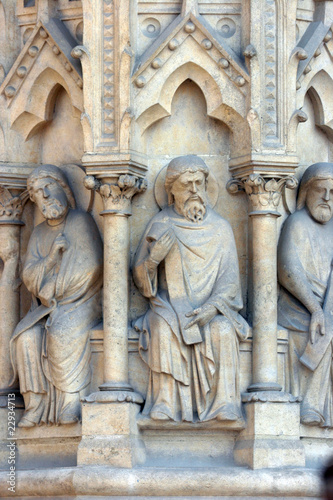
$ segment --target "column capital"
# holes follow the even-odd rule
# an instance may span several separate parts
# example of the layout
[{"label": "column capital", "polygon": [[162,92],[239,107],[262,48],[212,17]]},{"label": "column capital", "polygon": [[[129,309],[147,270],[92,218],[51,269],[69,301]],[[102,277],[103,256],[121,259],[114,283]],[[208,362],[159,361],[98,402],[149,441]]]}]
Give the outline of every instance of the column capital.
[{"label": "column capital", "polygon": [[23,211],[24,204],[29,195],[26,190],[20,195],[12,194],[6,186],[0,185],[0,225],[10,224],[14,224],[23,225],[23,223],[20,219]]},{"label": "column capital", "polygon": [[258,215],[263,214],[268,215],[279,216],[277,209],[281,199],[282,193],[284,188],[295,189],[299,183],[294,176],[274,177],[270,177],[255,173],[239,179],[232,179],[228,181],[227,186],[228,193],[235,194],[240,191],[245,191],[247,194],[251,203],[251,207],[252,211],[249,215]]},{"label": "column capital", "polygon": [[87,189],[98,191],[102,198],[104,206],[104,209],[101,213],[101,215],[113,214],[127,216],[131,215],[131,202],[134,195],[141,192],[145,191],[147,187],[147,180],[131,175],[126,174],[118,177],[109,177],[98,179],[90,175],[86,176],[84,180],[84,184]]}]

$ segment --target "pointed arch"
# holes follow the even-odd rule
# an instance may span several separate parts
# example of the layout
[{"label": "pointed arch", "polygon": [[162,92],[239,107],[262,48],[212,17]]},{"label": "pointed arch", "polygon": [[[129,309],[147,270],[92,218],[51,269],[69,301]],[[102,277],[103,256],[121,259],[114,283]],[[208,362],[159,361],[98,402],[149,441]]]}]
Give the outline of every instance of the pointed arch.
[{"label": "pointed arch", "polygon": [[148,107],[141,113],[137,119],[141,135],[152,125],[164,117],[171,115],[171,107],[174,96],[180,86],[187,80],[193,81],[201,90],[205,99],[207,108],[207,115],[220,121],[227,125],[232,133],[231,140],[231,152],[232,156],[236,156],[241,150],[249,145],[251,141],[251,130],[248,121],[234,108],[230,102],[224,102],[225,95],[222,94],[220,86],[209,72],[201,66],[193,62],[187,62],[175,70],[164,82],[158,94],[154,98],[151,96]]},{"label": "pointed arch", "polygon": [[22,134],[26,141],[37,133],[46,123],[52,119],[55,100],[58,93],[61,88],[65,90],[69,96],[73,106],[83,113],[82,93],[78,93],[76,87],[74,87],[75,92],[72,92],[72,80],[67,81],[56,71],[49,67],[43,70],[35,79],[32,84],[29,93],[29,99],[24,98],[23,92],[16,100],[11,113],[11,127]]},{"label": "pointed arch", "polygon": [[333,138],[333,103],[331,97],[333,93],[333,79],[325,70],[321,70],[313,77],[308,86],[307,94],[310,98],[314,109],[315,121],[316,125],[326,132],[331,141]]}]

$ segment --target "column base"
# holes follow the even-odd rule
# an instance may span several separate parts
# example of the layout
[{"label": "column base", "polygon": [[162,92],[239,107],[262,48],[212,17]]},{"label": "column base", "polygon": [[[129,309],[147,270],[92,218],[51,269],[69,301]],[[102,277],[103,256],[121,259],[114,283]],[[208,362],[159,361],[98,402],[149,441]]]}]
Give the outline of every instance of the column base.
[{"label": "column base", "polygon": [[132,390],[123,389],[121,390],[102,390],[91,394],[81,399],[82,403],[118,403],[126,402],[131,403],[142,404],[144,401],[143,397],[139,394]]},{"label": "column base", "polygon": [[272,382],[270,383],[254,383],[249,386],[247,390],[249,391],[247,392],[275,391],[281,391],[282,389],[282,387],[277,383]]},{"label": "column base", "polygon": [[[143,402],[143,398],[136,393],[106,392],[101,392],[86,397],[82,405],[82,439],[79,445],[77,460],[78,465],[105,465],[122,468],[132,468],[145,462],[145,447],[138,430],[136,419],[141,407],[135,402]],[[126,398],[131,394],[131,400]]]},{"label": "column base", "polygon": [[242,399],[246,403],[247,427],[238,435],[234,450],[234,457],[237,464],[250,466],[252,469],[305,466],[305,454],[304,447],[300,439],[300,400],[285,392],[270,392],[244,393]]},{"label": "column base", "polygon": [[99,386],[99,390],[102,391],[128,391],[133,392],[133,388],[128,384],[130,383],[118,382],[104,382],[103,384]]}]

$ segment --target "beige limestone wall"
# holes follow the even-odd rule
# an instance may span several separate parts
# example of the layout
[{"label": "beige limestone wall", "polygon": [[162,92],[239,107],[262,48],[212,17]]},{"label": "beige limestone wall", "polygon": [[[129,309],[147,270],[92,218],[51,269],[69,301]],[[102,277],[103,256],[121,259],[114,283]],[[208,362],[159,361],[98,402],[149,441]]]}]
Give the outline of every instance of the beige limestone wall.
[{"label": "beige limestone wall", "polygon": [[[228,171],[228,163],[230,152],[230,129],[221,121],[207,116],[207,106],[204,95],[200,89],[194,82],[187,80],[177,88],[172,100],[171,116],[163,118],[148,128],[142,136],[142,150],[149,158],[147,179],[150,187],[147,192],[133,200],[133,214],[131,220],[131,253],[133,257],[146,225],[153,215],[159,211],[154,194],[154,183],[159,172],[173,157],[188,154],[197,154],[203,158],[217,179],[218,185],[218,198],[215,208],[217,212],[229,221],[233,229],[236,240],[241,276],[244,306],[244,314],[246,314],[247,298],[247,201],[245,196],[233,197],[226,191],[226,185],[230,175]],[[134,319],[145,311],[146,307],[144,299],[132,284],[131,301],[131,312],[130,319]]]}]

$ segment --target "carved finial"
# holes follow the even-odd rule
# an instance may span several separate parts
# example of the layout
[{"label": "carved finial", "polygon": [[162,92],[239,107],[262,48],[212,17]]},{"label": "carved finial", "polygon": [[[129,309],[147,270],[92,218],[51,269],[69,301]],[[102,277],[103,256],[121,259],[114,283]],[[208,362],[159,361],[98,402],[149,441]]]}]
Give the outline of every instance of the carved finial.
[{"label": "carved finial", "polygon": [[189,13],[192,11],[195,16],[198,16],[199,14],[198,4],[198,0],[183,0],[181,15],[184,17]]}]

